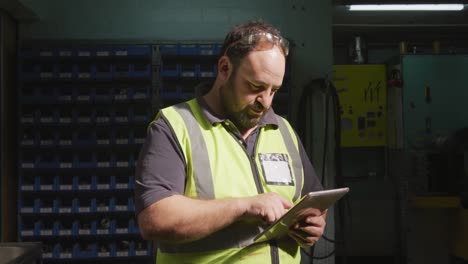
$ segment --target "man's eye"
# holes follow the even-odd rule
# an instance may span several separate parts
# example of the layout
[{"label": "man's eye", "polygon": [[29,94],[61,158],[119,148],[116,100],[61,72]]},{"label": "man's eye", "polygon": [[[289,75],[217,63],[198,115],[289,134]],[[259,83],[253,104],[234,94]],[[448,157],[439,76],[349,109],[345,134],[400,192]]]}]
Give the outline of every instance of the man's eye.
[{"label": "man's eye", "polygon": [[251,86],[254,90],[258,90],[262,89],[262,85],[259,85],[251,84]]}]

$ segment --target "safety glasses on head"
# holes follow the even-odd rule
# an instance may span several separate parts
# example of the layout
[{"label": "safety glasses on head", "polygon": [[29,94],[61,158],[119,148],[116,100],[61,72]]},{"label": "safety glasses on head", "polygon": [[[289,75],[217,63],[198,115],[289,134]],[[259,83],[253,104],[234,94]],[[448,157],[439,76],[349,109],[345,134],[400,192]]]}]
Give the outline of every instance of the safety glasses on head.
[{"label": "safety glasses on head", "polygon": [[237,45],[241,44],[247,46],[252,46],[256,50],[267,50],[273,48],[275,45],[281,48],[285,56],[288,56],[289,50],[289,44],[288,40],[280,36],[275,35],[267,32],[259,32],[257,33],[249,34],[236,41],[235,41],[228,45],[224,52],[223,56],[226,56],[230,49]]}]

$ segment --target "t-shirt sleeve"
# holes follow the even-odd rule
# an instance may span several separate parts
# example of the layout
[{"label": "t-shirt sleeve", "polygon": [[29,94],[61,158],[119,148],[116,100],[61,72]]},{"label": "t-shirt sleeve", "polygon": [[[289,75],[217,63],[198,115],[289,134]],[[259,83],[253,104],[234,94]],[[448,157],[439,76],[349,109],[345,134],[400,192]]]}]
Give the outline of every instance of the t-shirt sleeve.
[{"label": "t-shirt sleeve", "polygon": [[302,195],[306,195],[304,194],[314,191],[318,191],[323,190],[322,184],[321,183],[309,158],[302,143],[299,138],[300,137],[296,137],[298,138],[300,156],[302,161],[304,173],[304,185],[302,191]]},{"label": "t-shirt sleeve", "polygon": [[185,185],[186,171],[184,157],[170,126],[164,118],[160,117],[149,126],[146,139],[140,151],[135,173],[135,189],[134,193],[135,199],[136,215],[145,208],[162,199],[177,194],[183,194]]}]

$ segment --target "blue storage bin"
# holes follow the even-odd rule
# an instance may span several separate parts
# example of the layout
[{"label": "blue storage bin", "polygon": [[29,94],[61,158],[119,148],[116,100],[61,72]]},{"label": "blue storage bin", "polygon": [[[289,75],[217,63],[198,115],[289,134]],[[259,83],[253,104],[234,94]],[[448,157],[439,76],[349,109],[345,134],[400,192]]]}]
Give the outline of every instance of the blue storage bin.
[{"label": "blue storage bin", "polygon": [[84,47],[80,47],[75,50],[76,52],[76,56],[78,57],[85,58],[89,58],[94,55],[95,55],[95,50],[92,48]]},{"label": "blue storage bin", "polygon": [[139,230],[138,226],[135,221],[134,219],[130,219],[129,222],[129,233],[132,234],[139,234]]},{"label": "blue storage bin", "polygon": [[62,249],[61,245],[59,243],[55,243],[57,244],[54,244],[52,252],[52,257],[55,258],[60,258],[60,254]]},{"label": "blue storage bin", "polygon": [[128,188],[131,190],[133,190],[135,186],[135,178],[132,174],[130,177],[129,175],[129,184]]},{"label": "blue storage bin", "polygon": [[76,75],[79,81],[80,80],[89,80],[92,78],[93,70],[92,65],[88,64],[90,63],[83,62],[82,63],[74,65],[74,66],[76,70]]},{"label": "blue storage bin", "polygon": [[198,44],[191,44],[179,43],[179,55],[198,55],[199,53],[199,51]]},{"label": "blue storage bin", "polygon": [[60,198],[55,200],[56,210],[57,210],[59,214],[66,214],[73,213],[74,211],[74,207],[73,200],[65,198]]},{"label": "blue storage bin", "polygon": [[56,111],[57,110],[45,108],[39,111],[38,110],[39,123],[42,124],[53,124],[58,122],[58,112]]},{"label": "blue storage bin", "polygon": [[57,56],[57,50],[53,48],[38,48],[40,49],[36,50],[37,54],[35,55],[44,58],[52,58]]},{"label": "blue storage bin", "polygon": [[58,79],[63,80],[67,80],[76,79],[77,77],[77,69],[76,65],[70,64],[58,64],[57,67],[57,75]]},{"label": "blue storage bin", "polygon": [[[91,190],[91,188],[92,176],[88,174],[81,174],[77,177],[78,179],[78,190],[87,190],[85,191]],[[82,202],[81,200],[80,202]]]},{"label": "blue storage bin", "polygon": [[129,123],[129,113],[128,109],[115,109],[113,114],[114,120],[112,120],[116,123],[123,124]]},{"label": "blue storage bin", "polygon": [[117,218],[116,221],[116,228],[115,233],[118,234],[127,234],[129,233],[128,224],[128,220],[125,218]]},{"label": "blue storage bin", "polygon": [[58,178],[58,187],[60,191],[70,191],[77,190],[77,186],[75,184],[74,178],[76,178],[76,176],[68,175],[70,174],[60,174],[56,177]]},{"label": "blue storage bin", "polygon": [[21,114],[21,118],[20,120],[21,124],[35,124],[38,120],[38,114],[39,116],[38,110],[37,110],[33,108],[28,108],[26,107],[22,109]]},{"label": "blue storage bin", "polygon": [[39,145],[39,135],[38,133],[33,131],[33,130],[32,130],[29,129],[21,131],[21,133],[20,142],[21,146],[35,146]]},{"label": "blue storage bin", "polygon": [[[81,199],[77,199],[78,203],[78,213],[92,213],[92,198],[87,199],[83,198],[79,198]],[[86,184],[80,184],[79,186],[80,190],[90,190],[90,188],[85,188],[81,189],[80,187],[86,186],[90,186]]]},{"label": "blue storage bin", "polygon": [[47,152],[43,152],[39,154],[38,155],[37,164],[37,168],[58,168],[59,166],[59,164],[57,158],[53,153]]},{"label": "blue storage bin", "polygon": [[124,78],[125,79],[130,77],[131,71],[131,64],[127,63],[116,63],[112,65],[113,77],[115,79],[120,79]]},{"label": "blue storage bin", "polygon": [[208,56],[215,56],[219,54],[219,50],[218,45],[213,43],[208,43],[210,44],[199,44],[199,55]]},{"label": "blue storage bin", "polygon": [[81,124],[90,124],[94,121],[93,110],[89,108],[84,108],[82,107],[73,111],[75,124],[76,123]]},{"label": "blue storage bin", "polygon": [[136,241],[135,244],[135,256],[150,256],[151,254],[151,245],[145,241]]},{"label": "blue storage bin", "polygon": [[108,63],[97,63],[99,64],[94,64],[90,67],[92,67],[93,75],[96,80],[111,80],[113,75],[113,69],[112,64]]},{"label": "blue storage bin", "polygon": [[40,65],[39,79],[44,80],[58,79],[58,65],[54,64],[44,63]]},{"label": "blue storage bin", "polygon": [[31,237],[35,236],[35,222],[32,222],[35,220],[31,220],[26,218],[22,218],[20,223],[19,226],[19,236],[22,237]]},{"label": "blue storage bin", "polygon": [[199,65],[200,69],[200,75],[199,73],[200,78],[215,78],[217,75],[217,66],[216,64],[214,65]]},{"label": "blue storage bin", "polygon": [[132,112],[133,122],[137,122],[135,123],[142,122],[148,122],[150,118],[150,109],[146,107],[142,106],[143,107],[137,106],[133,107],[135,108],[130,109]]},{"label": "blue storage bin", "polygon": [[[109,125],[113,119],[113,111],[107,108],[96,108],[98,109],[94,109],[93,113],[94,121],[96,124],[105,125]],[[109,135],[112,131],[107,130],[105,133],[100,133],[103,135],[96,138],[101,140],[96,143],[102,145],[107,145],[113,143],[109,140],[111,139]]]},{"label": "blue storage bin", "polygon": [[20,179],[20,190],[23,191],[38,191],[40,187],[40,177],[34,173],[29,173],[23,172],[22,178],[21,176]]},{"label": "blue storage bin", "polygon": [[76,258],[93,258],[97,257],[97,247],[96,243],[86,243],[88,244],[80,243],[76,243],[73,247],[73,257]]},{"label": "blue storage bin", "polygon": [[[133,197],[129,197],[128,199],[127,206],[127,211],[132,212],[136,211],[135,210],[135,206]],[[132,184],[133,186],[133,183]]]},{"label": "blue storage bin", "polygon": [[116,176],[112,175],[109,178],[110,189],[112,190],[116,190],[117,189],[116,186]]},{"label": "blue storage bin", "polygon": [[166,78],[176,78],[180,76],[181,66],[180,64],[174,64],[164,63],[164,61],[161,65],[161,69],[160,71],[161,77]]},{"label": "blue storage bin", "polygon": [[127,87],[119,87],[113,89],[113,97],[114,101],[126,101],[129,99],[131,92],[131,88]]},{"label": "blue storage bin", "polygon": [[119,57],[131,56],[134,57],[142,57],[140,56],[149,57],[151,54],[151,47],[148,45],[127,45],[125,46],[120,46],[114,47],[113,52],[115,53],[112,55]]},{"label": "blue storage bin", "polygon": [[39,199],[39,213],[53,213],[54,199],[50,198],[41,198],[43,199]]},{"label": "blue storage bin", "polygon": [[108,58],[109,57],[114,55],[114,49],[110,46],[100,46],[102,47],[97,47],[93,49],[94,54],[92,54],[96,57]]},{"label": "blue storage bin", "polygon": [[150,79],[151,77],[151,65],[148,63],[136,63],[130,65],[130,76],[128,77],[139,79]]},{"label": "blue storage bin", "polygon": [[131,144],[131,143],[133,139],[131,133],[130,135],[130,131],[124,130],[118,130],[113,132],[115,132],[115,144],[120,145],[126,145]]},{"label": "blue storage bin", "polygon": [[190,64],[192,65],[186,64],[182,64],[180,70],[180,77],[183,78],[195,78],[199,77],[200,67],[198,64]]},{"label": "blue storage bin", "polygon": [[150,98],[151,98],[150,91],[151,88],[149,87],[144,86],[142,87],[137,87],[133,88],[133,94],[132,99],[136,101],[141,100],[146,100]]},{"label": "blue storage bin", "polygon": [[52,146],[56,146],[58,142],[58,137],[57,132],[50,130],[43,130],[39,132],[39,138],[38,138],[40,147],[41,146],[47,146],[51,147]]},{"label": "blue storage bin", "polygon": [[106,198],[102,197],[98,197],[100,198],[94,198],[94,202],[96,205],[96,212],[109,212],[111,211],[110,204],[110,200]]},{"label": "blue storage bin", "polygon": [[57,97],[57,101],[60,103],[71,104],[75,97],[75,89],[74,89],[71,87],[60,87],[60,88],[56,90]]},{"label": "blue storage bin", "polygon": [[45,175],[41,175],[40,186],[40,190],[43,191],[57,191],[58,189],[58,181],[56,176],[52,174],[47,174],[49,175],[43,174]]},{"label": "blue storage bin", "polygon": [[31,169],[36,168],[37,164],[38,158],[36,155],[28,153],[25,153],[21,158],[21,168],[26,169]]},{"label": "blue storage bin", "polygon": [[37,55],[37,51],[31,48],[23,48],[19,50],[19,57],[23,59],[28,58],[32,58]]},{"label": "blue storage bin", "polygon": [[18,204],[19,208],[18,208],[20,213],[34,213],[37,211],[36,208],[36,204],[34,199],[28,198],[26,199],[19,200]]},{"label": "blue storage bin", "polygon": [[56,221],[54,224],[58,230],[60,236],[68,236],[77,235],[77,233],[74,228],[74,223],[67,221],[59,222],[61,221]]},{"label": "blue storage bin", "polygon": [[173,44],[163,44],[159,45],[159,51],[161,55],[178,55],[179,53],[179,48],[177,44],[175,43]]},{"label": "blue storage bin", "polygon": [[62,58],[69,58],[75,56],[76,56],[76,51],[74,49],[70,48],[58,48],[57,51],[57,57]]},{"label": "blue storage bin", "polygon": [[61,226],[60,221],[56,220],[55,222],[54,220],[53,227],[53,232],[52,230],[53,236],[60,236],[60,232]]},{"label": "blue storage bin", "polygon": [[84,86],[82,87],[76,88],[75,91],[76,95],[75,100],[77,103],[85,103],[89,104],[93,102],[94,94],[94,90],[92,87]]},{"label": "blue storage bin", "polygon": [[96,225],[95,221],[88,221],[81,219],[83,220],[79,221],[79,226],[78,235],[96,235]]},{"label": "blue storage bin", "polygon": [[114,212],[116,211],[115,207],[116,205],[116,201],[115,197],[111,197],[109,200],[109,205],[108,203],[109,209],[110,212]]},{"label": "blue storage bin", "polygon": [[134,140],[134,144],[143,144],[145,142],[146,138],[146,133],[144,129],[135,129],[133,132]]},{"label": "blue storage bin", "polygon": [[41,235],[42,226],[42,222],[41,221],[37,221],[34,223],[33,234],[33,235],[37,237]]},{"label": "blue storage bin", "polygon": [[51,221],[47,219],[48,220],[38,221],[40,223],[38,227],[39,227],[39,234],[41,237],[44,236],[52,236],[53,234],[53,225]]},{"label": "blue storage bin", "polygon": [[114,211],[119,212],[125,212],[129,211],[129,202],[127,197],[118,197],[116,198],[115,199],[115,206]]},{"label": "blue storage bin", "polygon": [[41,66],[40,64],[34,64],[31,62],[26,62],[22,64],[22,66],[20,76],[22,80],[35,80],[40,78]]},{"label": "blue storage bin", "polygon": [[35,96],[32,101],[35,102],[48,103],[52,103],[56,101],[56,96],[57,96],[55,88],[47,86],[48,87],[35,87],[34,89],[36,90],[34,94]]},{"label": "blue storage bin", "polygon": [[97,256],[99,258],[107,258],[111,257],[112,252],[111,251],[111,245],[107,242],[100,242],[99,241],[97,251],[98,249]]},{"label": "blue storage bin", "polygon": [[96,222],[97,228],[96,226],[96,231],[97,235],[108,235],[113,234],[113,231],[111,225],[111,219],[107,217],[102,217]]}]

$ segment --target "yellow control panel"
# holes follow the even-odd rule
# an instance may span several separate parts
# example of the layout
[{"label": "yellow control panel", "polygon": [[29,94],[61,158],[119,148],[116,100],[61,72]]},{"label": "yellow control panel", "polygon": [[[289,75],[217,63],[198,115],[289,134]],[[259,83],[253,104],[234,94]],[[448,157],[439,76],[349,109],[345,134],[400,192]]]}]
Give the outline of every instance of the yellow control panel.
[{"label": "yellow control panel", "polygon": [[340,102],[341,126],[341,147],[348,147],[386,146],[387,142],[387,122],[386,109],[387,105],[386,100],[386,69],[385,65],[334,65],[334,73],[333,82],[336,88]]}]

